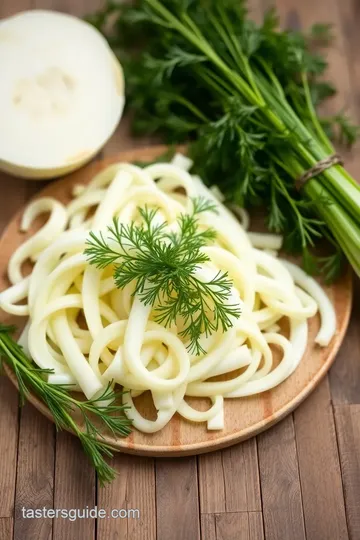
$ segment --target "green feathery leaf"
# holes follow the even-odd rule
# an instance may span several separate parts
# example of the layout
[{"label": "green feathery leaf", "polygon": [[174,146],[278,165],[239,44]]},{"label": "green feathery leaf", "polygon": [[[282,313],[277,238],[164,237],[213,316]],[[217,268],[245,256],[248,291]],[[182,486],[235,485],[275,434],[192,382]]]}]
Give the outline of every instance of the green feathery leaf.
[{"label": "green feathery leaf", "polygon": [[154,306],[155,320],[166,327],[176,324],[181,320],[183,328],[180,334],[188,344],[188,350],[192,353],[200,354],[204,352],[200,344],[201,334],[209,335],[219,330],[226,332],[240,315],[239,305],[230,303],[232,283],[226,273],[219,273],[209,279],[202,277],[201,266],[209,262],[209,258],[201,249],[214,240],[217,234],[210,228],[200,229],[198,217],[201,213],[216,211],[216,207],[212,202],[202,198],[193,199],[192,214],[181,214],[177,221],[177,229],[169,233],[167,223],[158,223],[154,220],[158,211],[147,207],[138,209],[143,221],[139,226],[132,222],[128,226],[114,219],[112,225],[108,227],[108,235],[90,233],[85,252],[89,262],[99,268],[104,268],[114,263],[114,279],[117,287],[121,289],[132,283],[136,284],[134,292],[145,305]]}]

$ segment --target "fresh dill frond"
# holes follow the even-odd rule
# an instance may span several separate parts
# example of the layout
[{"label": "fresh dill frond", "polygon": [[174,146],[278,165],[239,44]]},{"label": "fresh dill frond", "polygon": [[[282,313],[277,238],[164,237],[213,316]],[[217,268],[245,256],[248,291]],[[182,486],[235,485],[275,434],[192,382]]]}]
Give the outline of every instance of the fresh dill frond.
[{"label": "fresh dill frond", "polygon": [[[51,374],[52,370],[38,368],[26,355],[23,349],[11,336],[15,329],[11,327],[0,324],[0,353],[1,361],[6,363],[12,369],[16,376],[20,395],[20,404],[24,403],[31,391],[48,406],[58,430],[70,430],[79,438],[85,452],[96,471],[101,484],[109,482],[115,477],[115,472],[105,461],[104,456],[112,457],[111,446],[103,439],[103,430],[107,429],[116,437],[129,435],[131,431],[131,421],[123,413],[126,407],[119,404],[121,392],[114,392],[110,384],[97,399],[80,401],[70,391],[72,387],[64,385],[53,385],[47,382],[45,376]],[[83,422],[83,427],[79,426],[72,414],[75,410],[81,415]]]},{"label": "fresh dill frond", "polygon": [[202,251],[203,247],[215,240],[216,232],[213,228],[199,229],[198,215],[204,212],[216,211],[214,204],[203,198],[193,199],[193,208],[191,214],[181,214],[177,221],[177,229],[169,232],[167,223],[156,223],[155,218],[158,211],[147,207],[138,209],[143,220],[139,226],[133,222],[128,225],[121,223],[115,218],[108,228],[108,235],[91,233],[86,245],[85,253],[90,263],[101,269],[111,264],[115,264],[114,279],[117,287],[121,289],[131,283],[135,284],[135,293],[145,305],[154,306],[155,321],[167,328],[181,319],[182,327],[180,334],[188,344],[188,351],[198,355],[205,352],[200,345],[201,334],[209,335],[219,330],[226,332],[240,315],[239,305],[230,303],[232,283],[227,274],[220,272],[209,279],[202,277],[201,266],[209,262],[209,257]]},{"label": "fresh dill frond", "polygon": [[344,262],[344,255],[340,249],[336,249],[332,254],[325,257],[319,257],[319,262],[321,269],[321,271],[324,275],[326,283],[331,283],[338,278],[341,274]]}]

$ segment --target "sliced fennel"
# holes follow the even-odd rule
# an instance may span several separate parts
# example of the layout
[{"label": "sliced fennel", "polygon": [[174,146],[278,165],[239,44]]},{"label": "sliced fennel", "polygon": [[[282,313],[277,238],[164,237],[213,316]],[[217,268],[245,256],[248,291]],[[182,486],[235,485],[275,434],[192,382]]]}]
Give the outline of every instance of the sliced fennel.
[{"label": "sliced fennel", "polygon": [[33,10],[13,16],[0,22],[0,63],[1,67],[0,90],[0,168],[10,173],[29,178],[48,178],[69,172],[85,163],[104,145],[115,129],[121,117],[124,104],[124,82],[122,69],[106,42],[99,32],[86,23],[72,16],[56,12]]}]

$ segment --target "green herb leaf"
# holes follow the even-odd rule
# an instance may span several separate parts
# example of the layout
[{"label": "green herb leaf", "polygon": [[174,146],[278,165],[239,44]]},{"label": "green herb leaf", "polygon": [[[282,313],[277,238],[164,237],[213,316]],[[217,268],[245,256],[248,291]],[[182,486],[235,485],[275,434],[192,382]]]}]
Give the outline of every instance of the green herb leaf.
[{"label": "green herb leaf", "polygon": [[90,233],[85,252],[89,262],[99,268],[104,268],[115,263],[114,278],[117,287],[122,289],[131,283],[135,283],[135,292],[143,303],[154,307],[156,321],[166,327],[176,324],[181,320],[183,328],[180,334],[184,339],[189,341],[188,348],[189,352],[199,354],[204,353],[200,343],[201,334],[209,335],[221,329],[225,333],[233,324],[233,320],[240,316],[240,307],[230,303],[232,283],[226,273],[219,273],[211,279],[204,279],[198,273],[200,266],[210,261],[202,248],[213,241],[217,235],[213,229],[199,229],[198,216],[204,212],[213,212],[217,209],[212,202],[202,198],[193,199],[193,209],[191,214],[181,214],[178,219],[178,230],[169,233],[166,223],[156,224],[155,219],[157,212],[146,207],[139,209],[144,224],[137,225],[133,222],[128,226],[114,219],[112,225],[108,227],[108,235]]}]

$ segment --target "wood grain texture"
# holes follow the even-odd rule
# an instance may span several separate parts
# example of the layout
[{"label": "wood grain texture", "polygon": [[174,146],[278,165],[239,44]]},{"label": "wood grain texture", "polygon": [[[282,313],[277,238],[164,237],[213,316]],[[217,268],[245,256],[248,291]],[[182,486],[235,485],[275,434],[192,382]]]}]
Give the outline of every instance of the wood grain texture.
[{"label": "wood grain texture", "polygon": [[166,540],[170,538],[173,540],[181,540],[188,538],[194,540],[200,540],[199,497],[198,493],[197,470],[197,464],[195,457],[168,460],[159,458],[156,462],[156,497],[157,519],[157,540]]},{"label": "wood grain texture", "polygon": [[[318,538],[324,540],[347,540],[348,536],[339,459],[331,400],[329,385],[326,378],[309,398],[294,414],[294,423],[298,458],[305,525],[307,538]],[[322,518],[326,515],[326,519]]]},{"label": "wood grain texture", "polygon": [[201,514],[201,536],[202,540],[216,540],[216,531],[215,518],[215,514]]},{"label": "wood grain texture", "polygon": [[103,2],[96,0],[32,0],[33,6],[38,9],[50,9],[64,12],[71,13],[79,17],[82,17],[88,14],[93,12],[101,6]]},{"label": "wood grain texture", "polygon": [[199,456],[200,509],[202,513],[231,512],[252,511],[261,510],[260,482],[258,464],[256,439],[252,439],[243,443],[224,450],[220,453]]},{"label": "wood grain texture", "polygon": [[14,540],[49,540],[52,536],[52,519],[34,519],[24,518],[22,512],[30,509],[52,508],[54,496],[53,490],[54,484],[54,463],[55,429],[52,423],[45,418],[41,418],[30,404],[26,404],[22,411],[20,424],[15,505],[15,514],[16,518],[14,529]]},{"label": "wood grain texture", "polygon": [[[360,334],[359,330],[360,312],[360,305],[358,300],[353,303],[352,315],[346,336],[330,374],[330,379],[333,404],[360,404]],[[360,280],[354,279],[354,298],[360,298]]]},{"label": "wood grain texture", "polygon": [[97,526],[97,540],[156,540],[156,503],[154,459],[138,458],[126,455],[116,455],[110,463],[118,473],[112,484],[103,488],[98,487],[97,507],[110,511],[114,509],[132,509],[139,510],[140,518],[118,519],[107,519],[99,520]]},{"label": "wood grain texture", "polygon": [[[206,514],[201,514],[201,538],[204,540],[264,540],[264,534],[262,516],[261,512],[226,512],[228,513]],[[184,536],[184,540],[188,538]]]},{"label": "wood grain texture", "polygon": [[239,513],[226,513],[215,515],[216,539],[219,540],[255,540],[254,538],[250,539],[249,534],[249,525],[248,514],[243,512]]},{"label": "wood grain texture", "polygon": [[335,417],[339,448],[341,467],[344,487],[344,491],[349,533],[350,540],[356,540],[360,538],[360,445],[360,405],[340,405],[335,407]]},{"label": "wood grain texture", "polygon": [[225,492],[225,504],[227,512],[256,511],[261,511],[261,506],[260,483],[257,452],[257,443],[255,437],[239,445],[226,449],[222,453],[222,458]]},{"label": "wood grain texture", "polygon": [[18,397],[13,390],[3,375],[0,379],[0,394],[1,398],[0,417],[0,455],[2,456],[0,478],[0,518],[13,516],[15,492],[17,463],[18,420],[19,415],[18,404]]},{"label": "wood grain texture", "polygon": [[[59,432],[57,435],[55,462],[54,505],[54,509],[77,509],[81,510],[87,507],[92,508],[95,506],[95,474],[87,459],[84,459],[83,451],[79,442],[69,434],[64,432]],[[95,520],[91,518],[87,519],[77,519],[73,521],[69,519],[56,518],[53,524],[54,532],[53,534],[54,538],[95,540]]]},{"label": "wood grain texture", "polygon": [[1,0],[0,7],[0,18],[11,16],[21,11],[24,11],[33,8],[33,0]]},{"label": "wood grain texture", "polygon": [[263,517],[261,512],[248,512],[249,528],[249,540],[264,540],[264,536]]},{"label": "wood grain texture", "polygon": [[261,513],[257,512],[239,512],[233,513],[228,513],[215,515],[215,520],[216,540],[263,540],[263,530]]},{"label": "wood grain texture", "polygon": [[306,539],[302,503],[302,499],[295,439],[295,435],[292,416],[289,416],[271,430],[258,436],[259,463],[262,495],[265,536],[267,540],[302,540]]},{"label": "wood grain texture", "polygon": [[200,509],[201,513],[211,513],[226,512],[225,488],[223,463],[221,451],[220,452],[199,456],[199,481]]},{"label": "wood grain texture", "polygon": [[0,540],[10,540],[13,536],[13,518],[0,518]]}]

